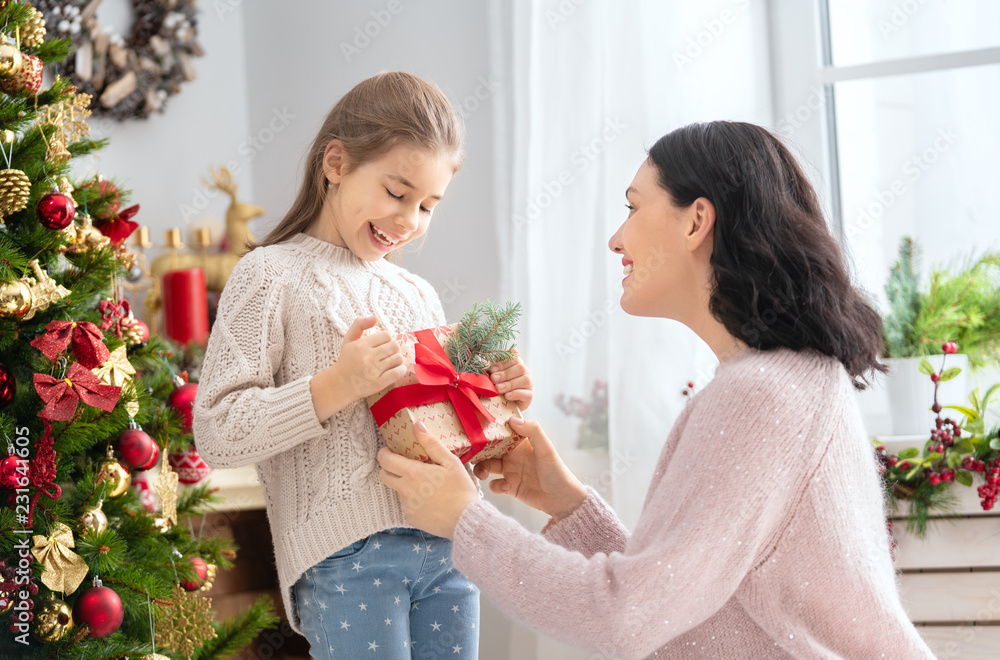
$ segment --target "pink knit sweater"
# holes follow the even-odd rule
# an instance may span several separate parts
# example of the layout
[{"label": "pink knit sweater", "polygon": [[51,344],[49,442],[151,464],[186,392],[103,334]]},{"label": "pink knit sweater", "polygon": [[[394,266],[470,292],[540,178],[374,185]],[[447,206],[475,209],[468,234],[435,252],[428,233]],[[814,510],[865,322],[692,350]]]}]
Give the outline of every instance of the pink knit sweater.
[{"label": "pink knit sweater", "polygon": [[851,658],[925,659],[934,657],[906,615],[898,595],[875,460],[854,399],[849,378],[839,361],[811,352],[746,350],[719,366],[714,380],[694,397],[673,426],[661,453],[638,525],[631,535],[594,491],[570,517],[548,525],[541,535],[532,534],[487,502],[472,503],[463,513],[454,534],[454,564],[510,615],[553,637],[617,658]]}]

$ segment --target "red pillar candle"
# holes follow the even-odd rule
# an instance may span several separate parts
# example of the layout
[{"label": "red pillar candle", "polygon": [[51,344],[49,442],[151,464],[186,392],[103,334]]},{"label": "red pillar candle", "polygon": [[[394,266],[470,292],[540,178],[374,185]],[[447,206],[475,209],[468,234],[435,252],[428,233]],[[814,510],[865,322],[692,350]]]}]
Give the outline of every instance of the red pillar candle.
[{"label": "red pillar candle", "polygon": [[205,275],[204,270],[199,268],[171,271],[163,273],[162,294],[165,334],[173,340],[183,344],[193,341],[201,345],[206,342],[209,330],[208,310]]}]

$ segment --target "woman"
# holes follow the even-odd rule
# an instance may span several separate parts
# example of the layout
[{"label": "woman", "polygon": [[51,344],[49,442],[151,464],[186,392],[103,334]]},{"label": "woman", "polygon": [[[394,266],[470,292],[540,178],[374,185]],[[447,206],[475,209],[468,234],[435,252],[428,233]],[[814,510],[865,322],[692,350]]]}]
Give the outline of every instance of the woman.
[{"label": "woman", "polygon": [[638,525],[631,535],[594,491],[585,488],[567,469],[536,422],[515,426],[528,439],[505,458],[476,465],[476,476],[500,475],[489,486],[552,515],[541,535],[531,534],[479,496],[458,461],[422,429],[418,437],[435,464],[423,464],[381,450],[381,479],[399,493],[409,524],[453,540],[453,564],[512,616],[555,637],[618,658],[934,658],[903,610],[896,588],[877,468],[851,389],[865,387],[866,375],[887,370],[878,360],[882,324],[877,313],[852,286],[838,245],[826,227],[815,193],[790,152],[770,132],[748,123],[714,122],[683,127],[656,141],[627,191],[629,216],[609,242],[626,269],[621,306],[629,314],[674,319],[687,325],[711,347],[720,361],[714,380],[694,397],[673,426],[661,453]]}]

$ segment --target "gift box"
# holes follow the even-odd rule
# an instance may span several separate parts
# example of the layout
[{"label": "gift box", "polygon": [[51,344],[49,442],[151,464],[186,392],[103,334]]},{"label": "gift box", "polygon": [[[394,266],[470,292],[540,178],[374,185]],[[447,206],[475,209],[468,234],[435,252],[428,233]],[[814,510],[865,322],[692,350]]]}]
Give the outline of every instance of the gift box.
[{"label": "gift box", "polygon": [[447,339],[457,328],[456,324],[396,336],[408,368],[406,374],[391,386],[366,399],[389,449],[398,454],[423,461],[429,460],[416,438],[414,426],[417,421],[423,421],[429,431],[465,463],[500,457],[514,448],[523,439],[506,423],[510,418],[521,416],[516,404],[499,395],[488,375],[456,372],[443,347]]}]

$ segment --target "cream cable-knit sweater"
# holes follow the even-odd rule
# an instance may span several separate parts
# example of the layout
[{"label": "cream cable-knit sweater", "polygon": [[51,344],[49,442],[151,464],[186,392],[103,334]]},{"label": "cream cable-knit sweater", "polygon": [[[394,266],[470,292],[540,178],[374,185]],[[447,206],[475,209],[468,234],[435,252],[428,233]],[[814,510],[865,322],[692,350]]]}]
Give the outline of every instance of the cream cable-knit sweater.
[{"label": "cream cable-knit sweater", "polygon": [[533,535],[487,502],[476,502],[465,509],[454,534],[453,563],[508,614],[554,637],[616,658],[821,659],[922,659],[934,657],[906,615],[898,595],[875,460],[846,373],[838,361],[812,352],[746,350],[719,366],[714,380],[693,398],[674,424],[659,459],[639,522],[631,535],[594,491],[572,515]]},{"label": "cream cable-knit sweater", "polygon": [[327,420],[318,421],[309,390],[310,378],[336,362],[345,333],[356,318],[374,314],[392,334],[439,326],[446,321],[437,293],[426,281],[387,261],[365,262],[346,249],[302,233],[285,242],[252,250],[237,263],[223,291],[205,355],[193,414],[193,430],[197,451],[211,468],[232,468],[255,463],[265,497],[281,591],[291,626],[299,631],[291,588],[302,574],[340,548],[386,528],[406,526],[397,496],[377,479],[376,451],[384,444],[365,401],[360,399]]}]

